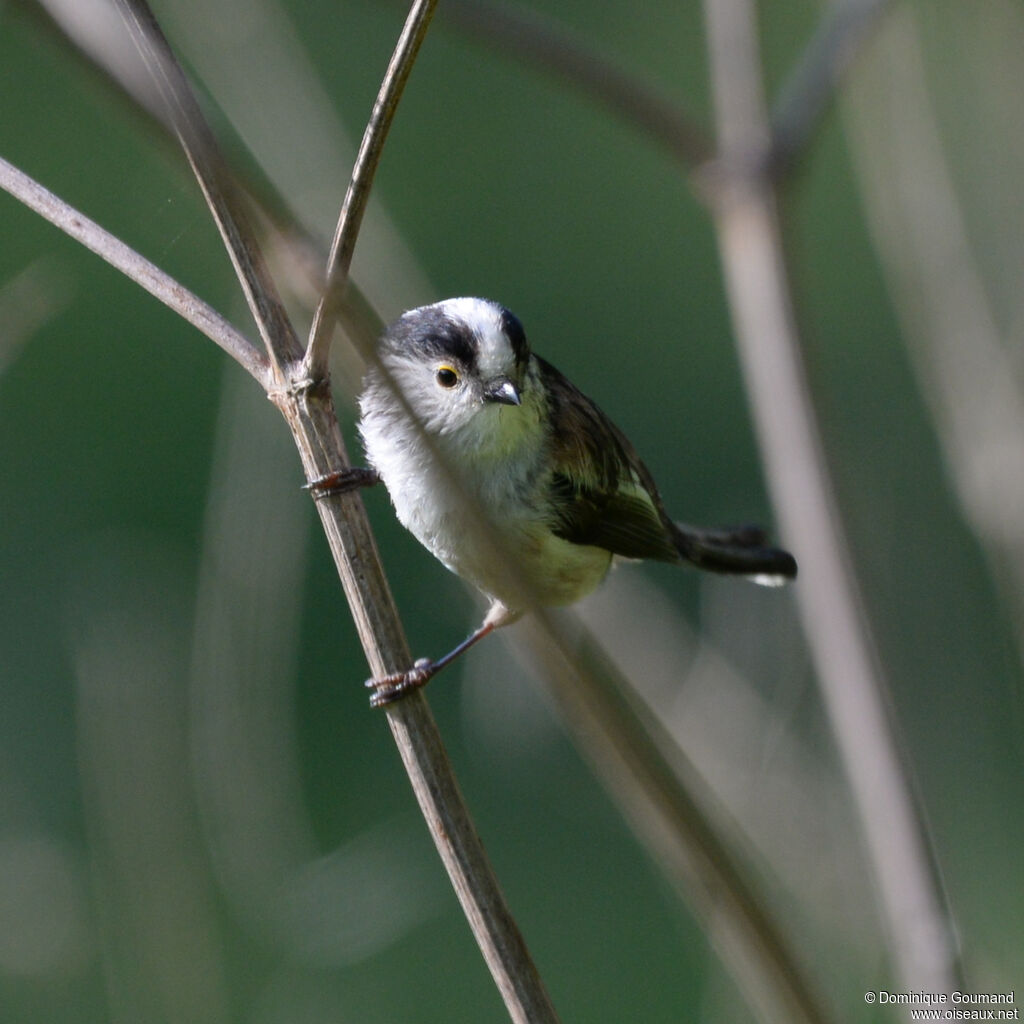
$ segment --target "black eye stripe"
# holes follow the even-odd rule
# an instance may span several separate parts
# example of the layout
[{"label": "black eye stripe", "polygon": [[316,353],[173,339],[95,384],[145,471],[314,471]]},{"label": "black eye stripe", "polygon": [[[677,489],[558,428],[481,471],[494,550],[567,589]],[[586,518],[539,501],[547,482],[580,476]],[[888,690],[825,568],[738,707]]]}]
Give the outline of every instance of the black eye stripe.
[{"label": "black eye stripe", "polygon": [[414,310],[415,317],[407,313],[387,330],[382,340],[384,346],[397,352],[416,351],[430,357],[450,360],[471,374],[476,364],[476,341],[470,328],[460,320],[450,317],[438,309]]},{"label": "black eye stripe", "polygon": [[[488,315],[477,325],[478,312],[474,311],[470,318],[472,324],[444,308],[445,304],[440,304],[409,311],[387,329],[381,340],[382,352],[392,351],[396,354],[416,353],[432,360],[451,362],[461,375],[476,375],[481,345],[485,339],[488,346],[493,344],[490,336],[493,331]],[[530,349],[522,324],[512,312],[498,304],[477,300],[497,315],[497,325],[509,345],[516,367],[521,370],[529,361]],[[479,329],[484,335],[477,335]]]}]

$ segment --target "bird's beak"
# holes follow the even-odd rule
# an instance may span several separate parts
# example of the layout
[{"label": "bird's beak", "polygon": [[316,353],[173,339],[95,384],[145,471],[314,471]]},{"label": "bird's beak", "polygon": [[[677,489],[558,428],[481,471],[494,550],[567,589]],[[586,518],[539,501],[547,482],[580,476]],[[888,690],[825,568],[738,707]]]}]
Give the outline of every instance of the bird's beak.
[{"label": "bird's beak", "polygon": [[520,394],[513,382],[507,378],[499,378],[489,384],[484,394],[484,401],[517,406],[521,404]]}]

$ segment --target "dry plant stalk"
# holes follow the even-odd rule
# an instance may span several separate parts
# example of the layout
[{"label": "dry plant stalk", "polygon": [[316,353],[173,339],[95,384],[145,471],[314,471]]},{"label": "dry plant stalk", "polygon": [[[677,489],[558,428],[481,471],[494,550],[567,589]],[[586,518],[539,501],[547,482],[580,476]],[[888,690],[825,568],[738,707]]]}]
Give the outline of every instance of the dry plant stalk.
[{"label": "dry plant stalk", "polygon": [[[272,369],[268,392],[291,428],[309,482],[349,466],[326,377],[309,375],[320,361],[326,362],[326,340],[310,351],[311,367],[285,314],[232,181],[174,55],[144,0],[118,0],[119,9],[169,108],[171,119],[218,225],[270,357]],[[514,1022],[555,1022],[557,1017],[473,827],[432,716],[422,694],[388,708],[387,717],[426,820],[481,949]],[[405,670],[412,665],[409,650],[361,501],[358,496],[334,496],[316,504],[373,675]],[[382,88],[384,115],[370,122],[381,144],[436,0],[418,0],[413,5],[396,54]],[[357,164],[361,171],[349,192],[356,195],[339,232],[350,257],[376,162]],[[335,293],[331,285],[348,271],[332,256],[327,300]]]}]

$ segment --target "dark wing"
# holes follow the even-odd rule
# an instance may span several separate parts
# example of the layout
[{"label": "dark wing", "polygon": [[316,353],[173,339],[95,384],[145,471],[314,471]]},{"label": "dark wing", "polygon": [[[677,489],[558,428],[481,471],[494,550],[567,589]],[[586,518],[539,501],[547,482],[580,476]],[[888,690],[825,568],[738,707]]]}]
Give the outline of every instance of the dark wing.
[{"label": "dark wing", "polygon": [[653,478],[626,437],[598,407],[550,364],[536,356],[548,398],[552,432],[549,440],[554,468],[550,491],[554,533],[573,543],[600,547],[627,558],[687,562],[704,570],[752,577],[763,583],[777,583],[796,577],[797,566],[792,554],[769,545],[763,531],[756,527],[719,530],[700,529],[673,522],[667,514]]},{"label": "dark wing", "polygon": [[573,543],[600,547],[627,558],[679,561],[681,557],[654,481],[626,437],[597,406],[550,364],[536,356],[548,401],[551,426],[550,448],[554,469],[550,495],[554,518],[553,533]]}]

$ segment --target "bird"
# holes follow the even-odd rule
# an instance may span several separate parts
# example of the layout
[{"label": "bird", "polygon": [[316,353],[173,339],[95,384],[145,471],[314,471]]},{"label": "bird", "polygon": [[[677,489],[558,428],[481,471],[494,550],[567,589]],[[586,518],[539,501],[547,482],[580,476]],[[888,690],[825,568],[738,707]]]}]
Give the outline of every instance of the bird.
[{"label": "bird", "polygon": [[411,670],[367,681],[373,707],[387,705],[420,686],[488,634],[519,619],[531,606],[566,606],[597,589],[615,561],[649,559],[744,577],[765,585],[779,585],[797,576],[797,563],[790,552],[771,546],[760,527],[705,529],[680,524],[670,517],[653,477],[627,437],[598,406],[551,364],[532,351],[522,323],[509,309],[490,299],[460,296],[409,310],[384,330],[362,383],[358,429],[370,468],[351,467],[307,484],[317,497],[383,481],[399,520],[444,566],[480,590],[489,603],[482,625],[441,659],[418,659]]}]

